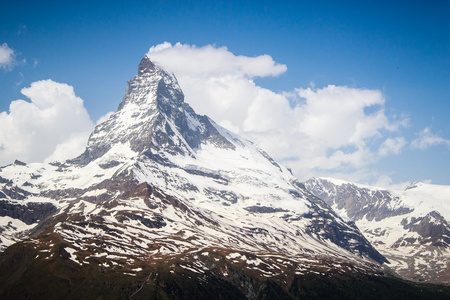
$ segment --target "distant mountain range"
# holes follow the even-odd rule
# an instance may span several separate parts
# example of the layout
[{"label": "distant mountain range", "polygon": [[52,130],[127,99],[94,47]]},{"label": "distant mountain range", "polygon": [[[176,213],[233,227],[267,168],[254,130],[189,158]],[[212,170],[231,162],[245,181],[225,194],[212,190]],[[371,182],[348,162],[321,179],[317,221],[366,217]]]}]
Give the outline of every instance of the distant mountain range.
[{"label": "distant mountain range", "polygon": [[450,226],[447,220],[450,220],[450,186],[444,186],[421,183],[413,183],[407,187],[405,191],[397,192],[379,188],[365,186],[329,178],[312,178],[305,183],[306,188],[333,208],[343,219],[352,221],[360,228],[364,235],[389,261],[388,265],[403,277],[412,280],[439,283],[450,283]]},{"label": "distant mountain range", "polygon": [[[365,198],[356,186],[352,200],[337,200],[338,194],[329,193],[326,181],[315,179],[305,184],[312,193],[287,170],[250,142],[224,129],[206,116],[197,115],[186,102],[175,77],[153,63],[146,55],[140,62],[137,75],[131,80],[117,111],[94,129],[82,156],[63,162],[27,164],[19,161],[0,169],[0,244],[3,251],[0,255],[0,298],[5,299],[131,299],[267,299],[388,297],[395,299],[399,296],[447,298],[450,292],[445,286],[419,286],[403,281],[390,271],[386,264],[405,277],[415,278],[401,272],[401,264],[412,263],[415,267],[410,272],[421,272],[421,263],[435,262],[436,270],[442,267],[440,257],[447,256],[448,236],[424,228],[438,223],[449,230],[440,210],[422,215],[396,198],[379,200],[378,211],[369,207],[379,199]],[[371,226],[382,220],[393,220],[394,229]],[[413,249],[417,250],[409,261],[398,256],[408,254]],[[436,249],[442,252],[424,257]],[[363,228],[363,235],[355,224]],[[419,276],[433,275],[425,272]]]}]

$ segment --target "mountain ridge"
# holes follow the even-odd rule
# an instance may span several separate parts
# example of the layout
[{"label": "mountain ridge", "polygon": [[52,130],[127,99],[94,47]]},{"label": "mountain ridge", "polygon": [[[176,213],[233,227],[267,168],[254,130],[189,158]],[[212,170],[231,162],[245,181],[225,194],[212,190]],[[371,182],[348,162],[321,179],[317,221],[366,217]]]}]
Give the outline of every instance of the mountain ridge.
[{"label": "mountain ridge", "polygon": [[389,259],[391,267],[404,277],[413,280],[448,284],[450,280],[450,267],[448,263],[450,256],[450,226],[448,222],[450,215],[448,204],[450,192],[450,187],[420,183],[412,183],[403,191],[396,192],[380,188],[327,178],[312,178],[305,183],[306,188],[314,194],[322,199],[344,218],[354,221],[371,243]]}]

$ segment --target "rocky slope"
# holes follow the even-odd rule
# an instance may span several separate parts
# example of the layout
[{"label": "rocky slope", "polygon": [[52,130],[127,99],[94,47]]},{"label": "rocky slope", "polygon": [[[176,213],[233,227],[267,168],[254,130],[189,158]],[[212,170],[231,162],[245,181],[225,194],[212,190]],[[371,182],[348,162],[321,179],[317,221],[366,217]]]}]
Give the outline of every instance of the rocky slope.
[{"label": "rocky slope", "polygon": [[450,226],[447,220],[450,220],[450,187],[420,183],[413,183],[404,191],[396,192],[378,188],[359,185],[339,180],[327,178],[312,178],[305,183],[306,188],[327,203],[345,219],[354,221],[368,239],[389,261],[391,267],[404,277],[413,280],[440,283],[450,283]]},{"label": "rocky slope", "polygon": [[[366,239],[352,222],[345,222],[324,202],[307,191],[290,172],[248,141],[220,127],[207,117],[197,115],[184,100],[175,77],[152,63],[147,56],[139,64],[138,75],[128,82],[128,88],[116,113],[95,128],[82,155],[69,161],[46,164],[16,162],[0,169],[0,239],[4,252],[0,256],[0,297],[5,298],[145,298],[234,298],[263,299],[275,294],[290,298],[305,295],[305,287],[298,283],[315,277],[323,278],[325,285],[337,279],[364,278],[362,285],[380,281],[389,285],[393,279],[386,277],[380,264],[387,261]],[[352,290],[344,285],[341,290]]]}]

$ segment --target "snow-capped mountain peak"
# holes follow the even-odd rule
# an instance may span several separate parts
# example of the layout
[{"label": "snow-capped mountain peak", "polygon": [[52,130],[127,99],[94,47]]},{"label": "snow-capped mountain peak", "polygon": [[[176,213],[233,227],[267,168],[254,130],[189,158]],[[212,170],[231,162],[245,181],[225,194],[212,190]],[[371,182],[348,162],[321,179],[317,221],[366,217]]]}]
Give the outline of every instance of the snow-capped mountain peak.
[{"label": "snow-capped mountain peak", "polygon": [[[353,223],[344,221],[323,201],[309,193],[287,168],[277,163],[268,155],[249,141],[221,127],[205,116],[197,115],[186,102],[174,75],[168,73],[144,57],[138,67],[138,74],[130,81],[118,110],[95,128],[82,155],[72,160],[47,164],[11,165],[0,169],[0,203],[3,207],[3,229],[2,245],[7,246],[43,232],[54,234],[70,249],[70,259],[82,266],[90,263],[92,257],[108,258],[104,265],[111,268],[131,262],[142,267],[148,262],[174,256],[181,257],[202,249],[211,248],[230,254],[230,259],[247,252],[260,260],[262,265],[270,257],[280,257],[280,265],[287,257],[297,273],[302,275],[306,265],[316,267],[324,261],[358,266],[368,272],[380,272],[379,263],[387,262],[385,258],[373,248]],[[278,276],[280,267],[260,268],[256,266],[253,270],[262,276]],[[40,246],[47,235],[39,235],[31,242]],[[39,212],[40,219],[25,217],[31,210]],[[341,265],[328,263],[325,268],[339,270]]]}]

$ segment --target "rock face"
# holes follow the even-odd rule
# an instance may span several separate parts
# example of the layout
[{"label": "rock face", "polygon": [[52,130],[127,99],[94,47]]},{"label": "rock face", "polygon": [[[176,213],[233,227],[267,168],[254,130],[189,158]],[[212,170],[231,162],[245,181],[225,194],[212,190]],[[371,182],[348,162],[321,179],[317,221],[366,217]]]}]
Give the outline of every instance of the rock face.
[{"label": "rock face", "polygon": [[[303,276],[323,276],[332,281],[339,276],[350,278],[366,275],[368,281],[384,276],[380,264],[387,261],[366,239],[352,222],[345,222],[324,202],[307,191],[290,172],[248,141],[220,127],[207,117],[197,115],[186,102],[175,77],[151,62],[148,57],[144,57],[138,67],[138,74],[130,81],[124,97],[116,113],[95,128],[82,155],[71,160],[49,164],[15,164],[0,168],[0,188],[4,213],[0,216],[1,242],[4,252],[0,257],[0,296],[4,298],[31,297],[36,295],[60,298],[96,298],[116,290],[118,298],[160,297],[179,298],[210,298],[218,289],[225,298],[264,298],[282,291],[286,297],[300,297],[304,291],[298,284]],[[61,288],[43,292],[36,282],[51,282]],[[11,269],[13,263],[21,267]],[[31,213],[35,218],[24,217]]]},{"label": "rock face", "polygon": [[368,220],[377,222],[383,219],[390,217],[407,214],[413,211],[413,209],[402,205],[402,203],[399,196],[393,195],[390,191],[381,189],[374,189],[363,187],[350,183],[334,184],[333,180],[329,180],[317,178],[311,178],[305,185],[309,191],[339,211],[344,210],[345,216],[356,222],[364,218]]},{"label": "rock face", "polygon": [[404,192],[397,192],[359,185],[329,178],[312,178],[305,183],[306,188],[315,195],[322,199],[339,213],[341,217],[354,221],[368,239],[390,262],[390,266],[404,277],[411,280],[438,283],[450,283],[450,227],[447,221],[450,217],[450,187],[418,183],[411,184]]}]

